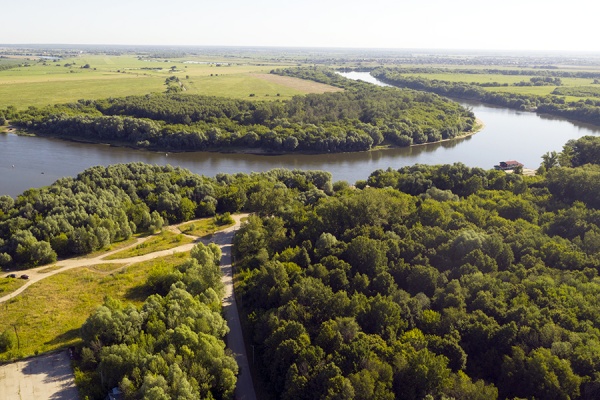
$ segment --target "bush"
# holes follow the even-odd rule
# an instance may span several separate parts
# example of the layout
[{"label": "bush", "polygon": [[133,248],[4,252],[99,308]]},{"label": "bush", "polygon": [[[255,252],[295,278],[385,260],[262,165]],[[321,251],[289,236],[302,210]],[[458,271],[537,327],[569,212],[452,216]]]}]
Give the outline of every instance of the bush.
[{"label": "bush", "polygon": [[217,226],[220,226],[227,225],[235,223],[234,219],[231,216],[229,212],[225,212],[224,214],[218,215],[214,217],[214,221]]},{"label": "bush", "polygon": [[16,340],[15,334],[11,331],[7,329],[1,334],[0,335],[0,353],[6,352],[7,351],[11,349],[15,346]]}]

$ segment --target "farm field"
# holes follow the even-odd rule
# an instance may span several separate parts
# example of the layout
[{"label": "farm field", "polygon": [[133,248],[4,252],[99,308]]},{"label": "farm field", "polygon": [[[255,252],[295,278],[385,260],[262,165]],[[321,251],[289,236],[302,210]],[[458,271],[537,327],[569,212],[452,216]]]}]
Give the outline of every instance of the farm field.
[{"label": "farm field", "polygon": [[81,99],[94,99],[144,94],[154,92],[164,92],[167,88],[165,84],[166,77],[176,76],[181,82],[186,93],[246,99],[279,100],[306,93],[321,93],[338,89],[318,83],[309,83],[296,79],[271,79],[268,74],[274,68],[291,65],[287,63],[263,63],[257,65],[248,61],[238,62],[227,59],[218,61],[215,57],[199,58],[190,57],[168,60],[150,59],[132,55],[119,56],[86,54],[78,57],[55,60],[20,59],[21,66],[0,71],[0,108],[5,108],[12,105],[19,109],[35,106],[71,102]]},{"label": "farm field", "polygon": [[[528,82],[531,78],[536,76],[536,70],[531,70],[531,75],[514,75],[492,74],[484,74],[454,73],[450,71],[447,73],[413,73],[403,74],[403,76],[410,77],[418,77],[430,80],[435,80],[453,82],[463,82],[469,84],[473,83],[477,84],[496,83],[510,85],[508,86],[484,87],[485,90],[496,92],[535,95],[543,96],[550,95],[557,86],[509,86],[523,81]],[[593,79],[587,78],[561,78],[562,83],[562,87],[586,87],[592,85]],[[564,96],[566,101],[576,101],[582,98],[586,99],[589,97]],[[478,69],[473,66],[468,66],[469,69]]]}]

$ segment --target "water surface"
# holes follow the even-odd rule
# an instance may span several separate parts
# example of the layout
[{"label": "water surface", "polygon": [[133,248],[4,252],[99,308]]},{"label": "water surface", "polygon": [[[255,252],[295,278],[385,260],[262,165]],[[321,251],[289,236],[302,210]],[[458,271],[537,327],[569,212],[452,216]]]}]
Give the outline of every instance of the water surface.
[{"label": "water surface", "polygon": [[[151,152],[103,145],[78,143],[46,138],[19,136],[11,134],[0,134],[0,195],[7,194],[14,197],[31,187],[49,185],[60,177],[73,176],[91,166],[141,161],[151,164],[181,166],[199,174],[214,176],[219,173],[258,172],[281,167],[292,169],[319,169],[331,172],[334,180],[345,180],[349,182],[367,178],[375,169],[398,168],[416,163],[429,164],[441,164],[461,162],[469,166],[489,169],[502,160],[518,160],[528,168],[537,168],[541,162],[541,156],[549,151],[560,151],[567,140],[600,133],[600,128],[571,122],[559,118],[460,101],[463,105],[471,107],[477,117],[485,123],[484,129],[470,137],[448,142],[405,148],[356,153],[346,153],[315,155],[281,155],[273,156],[200,152],[178,153]],[[374,82],[374,78],[367,73],[351,73],[352,77]]]}]

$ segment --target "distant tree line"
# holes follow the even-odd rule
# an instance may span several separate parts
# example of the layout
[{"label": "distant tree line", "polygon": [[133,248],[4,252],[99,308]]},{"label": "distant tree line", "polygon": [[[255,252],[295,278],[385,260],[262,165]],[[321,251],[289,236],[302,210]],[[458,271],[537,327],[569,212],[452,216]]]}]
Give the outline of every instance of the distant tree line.
[{"label": "distant tree line", "polygon": [[[474,124],[474,116],[470,111],[456,103],[434,95],[407,90],[377,87],[347,79],[326,69],[305,69],[295,71],[296,76],[317,80],[324,75],[329,83],[346,88],[343,92],[297,96],[288,101],[259,102],[183,94],[158,94],[73,103],[40,108],[30,107],[27,111],[1,110],[16,126],[41,135],[123,144],[140,148],[182,151],[215,150],[233,150],[237,148],[252,148],[275,152],[335,152],[364,151],[381,144],[391,144],[399,146],[436,141],[455,137],[471,130]],[[181,89],[179,83],[166,79],[170,91]]]},{"label": "distant tree line", "polygon": [[575,102],[566,102],[564,98],[551,95],[545,96],[487,91],[481,87],[465,83],[434,80],[418,77],[406,77],[392,69],[376,69],[371,74],[375,77],[388,84],[436,93],[445,96],[473,100],[514,109],[535,111],[593,124],[600,125],[600,100],[582,99]]},{"label": "distant tree line", "polygon": [[342,398],[347,399],[403,399],[448,398],[465,399],[530,398],[558,399],[597,398],[600,392],[600,204],[593,194],[600,190],[600,139],[591,137],[568,143],[556,163],[533,178],[459,165],[419,166],[374,171],[366,182],[358,182],[354,188],[339,182],[334,184],[334,194],[310,203],[291,202],[250,217],[233,239],[239,275],[238,299],[250,330],[261,386],[270,399]]},{"label": "distant tree line", "polygon": [[582,86],[584,87],[566,87],[558,87],[553,90],[552,94],[555,95],[567,96],[588,97],[600,97],[600,88],[598,87]]},{"label": "distant tree line", "polygon": [[[538,78],[542,79],[550,77],[559,78],[600,78],[600,72],[586,71],[568,71],[545,68],[529,69],[525,68],[519,69],[506,69],[484,68],[447,68],[425,67],[393,67],[395,72],[403,74],[453,74],[494,75],[527,76],[533,75]],[[374,70],[372,68],[364,70]]]}]

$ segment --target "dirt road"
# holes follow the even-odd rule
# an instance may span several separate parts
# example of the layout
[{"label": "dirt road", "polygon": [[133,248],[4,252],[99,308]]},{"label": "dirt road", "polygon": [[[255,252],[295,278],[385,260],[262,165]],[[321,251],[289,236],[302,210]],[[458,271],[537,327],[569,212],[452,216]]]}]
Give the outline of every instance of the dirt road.
[{"label": "dirt road", "polygon": [[[0,399],[42,399],[46,398],[61,399],[77,399],[77,396],[71,398],[69,387],[76,391],[74,385],[70,362],[67,362],[69,372],[65,374],[56,371],[56,362],[43,362],[49,354],[0,367]],[[233,290],[233,281],[231,255],[232,243],[235,231],[239,228],[241,221],[247,214],[232,215],[235,221],[234,225],[216,233],[208,240],[196,240],[206,243],[212,242],[218,244],[222,251],[221,267],[225,289],[225,296],[223,300],[223,309],[230,331],[226,338],[228,347],[232,350],[240,369],[234,398],[241,400],[252,400],[256,399],[246,351],[236,302]],[[166,250],[124,259],[106,260],[104,258],[125,249],[118,249],[93,258],[80,258],[63,260],[53,264],[56,268],[47,272],[42,272],[50,266],[44,266],[22,271],[18,274],[29,274],[29,279],[25,285],[13,292],[0,298],[0,303],[7,301],[21,293],[34,283],[53,275],[75,268],[110,263],[127,265],[169,255],[174,253],[189,251],[196,243],[191,243]],[[58,375],[70,378],[60,384],[61,392],[52,391],[55,386],[54,380],[46,377]],[[27,366],[40,365],[38,372],[25,373]],[[127,248],[134,247],[151,237],[137,240]],[[34,397],[26,397],[24,392],[31,392]],[[39,388],[41,382],[43,386],[49,384],[48,388]],[[167,228],[177,230],[177,226]]]}]

